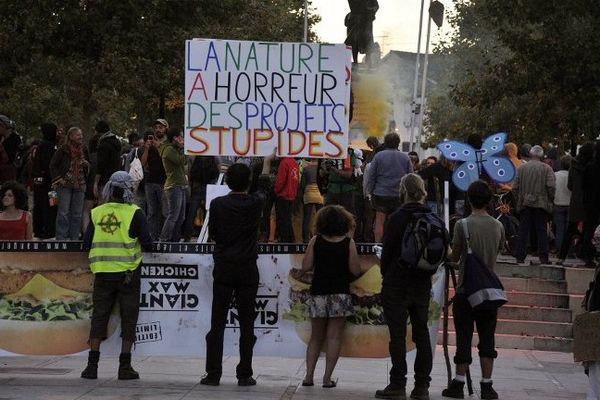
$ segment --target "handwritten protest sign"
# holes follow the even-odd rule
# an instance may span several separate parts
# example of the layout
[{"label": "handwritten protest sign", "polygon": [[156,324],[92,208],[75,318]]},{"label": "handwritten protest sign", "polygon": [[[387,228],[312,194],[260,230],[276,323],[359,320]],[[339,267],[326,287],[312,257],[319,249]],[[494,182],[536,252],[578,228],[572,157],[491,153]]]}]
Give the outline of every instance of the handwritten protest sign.
[{"label": "handwritten protest sign", "polygon": [[326,158],[346,158],[348,144],[351,61],[351,51],[342,44],[285,43],[216,40],[207,39],[186,41],[185,130],[185,154],[199,155],[262,156],[269,154],[277,147],[279,156]]}]

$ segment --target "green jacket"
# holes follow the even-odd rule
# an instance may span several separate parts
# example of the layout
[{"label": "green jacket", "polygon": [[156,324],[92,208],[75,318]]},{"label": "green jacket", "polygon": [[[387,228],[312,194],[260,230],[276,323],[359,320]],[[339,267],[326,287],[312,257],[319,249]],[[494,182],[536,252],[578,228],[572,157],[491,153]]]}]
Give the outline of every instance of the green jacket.
[{"label": "green jacket", "polygon": [[177,186],[187,186],[187,182],[185,173],[186,157],[183,153],[183,149],[179,149],[174,143],[166,142],[160,146],[159,150],[165,171],[166,177],[164,188],[167,189]]}]

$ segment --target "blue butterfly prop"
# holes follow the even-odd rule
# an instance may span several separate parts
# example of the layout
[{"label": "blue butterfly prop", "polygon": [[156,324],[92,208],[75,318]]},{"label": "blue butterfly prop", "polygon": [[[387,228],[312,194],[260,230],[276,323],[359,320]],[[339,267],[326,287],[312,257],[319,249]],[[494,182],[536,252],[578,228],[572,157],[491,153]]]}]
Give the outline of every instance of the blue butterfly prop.
[{"label": "blue butterfly prop", "polygon": [[515,167],[509,159],[504,156],[498,154],[504,150],[504,144],[507,137],[506,133],[500,132],[486,138],[480,150],[476,150],[471,146],[462,142],[452,141],[443,141],[436,146],[446,159],[454,161],[463,161],[463,163],[454,170],[452,178],[454,185],[461,191],[467,191],[470,184],[479,179],[483,169],[493,181],[500,183],[507,183],[513,180],[516,173]]}]

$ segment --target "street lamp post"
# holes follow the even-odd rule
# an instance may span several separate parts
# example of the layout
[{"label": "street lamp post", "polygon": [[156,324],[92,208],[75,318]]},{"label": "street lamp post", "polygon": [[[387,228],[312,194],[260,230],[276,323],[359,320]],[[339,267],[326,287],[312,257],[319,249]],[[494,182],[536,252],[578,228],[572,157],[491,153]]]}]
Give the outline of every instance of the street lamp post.
[{"label": "street lamp post", "polygon": [[307,12],[308,4],[308,0],[304,0],[304,26],[303,41],[306,43],[308,40],[308,16]]},{"label": "street lamp post", "polygon": [[423,131],[423,124],[426,102],[426,88],[427,82],[428,62],[430,38],[431,26],[432,19],[439,29],[443,23],[444,6],[439,0],[430,0],[430,5],[428,11],[428,18],[427,33],[425,54],[424,61],[424,68],[422,78],[420,103],[419,126],[418,134],[416,142],[417,152],[421,153],[421,143]]},{"label": "street lamp post", "polygon": [[411,112],[410,133],[410,149],[414,151],[414,132],[416,113],[417,108],[416,103],[418,83],[418,78],[420,67],[420,52],[421,40],[422,26],[424,7],[424,1],[426,0],[421,0],[421,4],[419,24],[419,29],[417,50],[415,66],[415,71],[413,91],[412,102],[411,106],[412,108]]}]

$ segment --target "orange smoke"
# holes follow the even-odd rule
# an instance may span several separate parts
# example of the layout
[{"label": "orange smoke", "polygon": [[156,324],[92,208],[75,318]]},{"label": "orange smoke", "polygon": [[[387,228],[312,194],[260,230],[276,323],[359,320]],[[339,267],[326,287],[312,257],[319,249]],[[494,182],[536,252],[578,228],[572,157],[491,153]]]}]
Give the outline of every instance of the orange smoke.
[{"label": "orange smoke", "polygon": [[352,87],[354,98],[353,121],[352,119],[351,128],[359,124],[366,136],[375,136],[379,138],[383,137],[386,132],[391,113],[391,105],[389,101],[389,90],[390,84],[384,77],[373,74],[357,74],[356,71],[353,75]]}]

